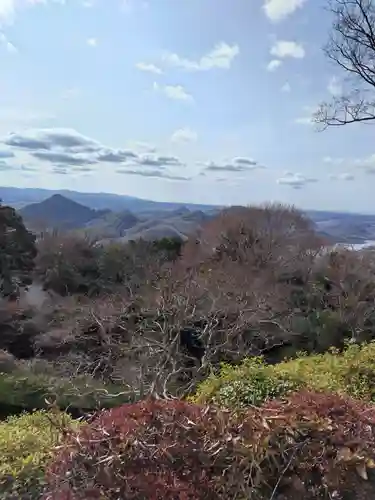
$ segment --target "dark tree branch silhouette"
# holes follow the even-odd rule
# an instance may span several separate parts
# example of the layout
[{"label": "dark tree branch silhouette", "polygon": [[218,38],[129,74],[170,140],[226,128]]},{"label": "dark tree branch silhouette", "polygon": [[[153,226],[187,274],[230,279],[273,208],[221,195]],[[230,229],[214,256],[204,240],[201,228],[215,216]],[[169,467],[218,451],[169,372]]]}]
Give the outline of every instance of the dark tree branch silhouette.
[{"label": "dark tree branch silhouette", "polygon": [[346,75],[346,81],[348,91],[333,97],[330,102],[322,102],[314,116],[314,121],[326,128],[330,126],[339,126],[359,122],[372,122],[375,118],[375,0],[329,0],[329,10],[334,18],[331,33],[327,44],[324,49],[326,56],[336,64]]}]

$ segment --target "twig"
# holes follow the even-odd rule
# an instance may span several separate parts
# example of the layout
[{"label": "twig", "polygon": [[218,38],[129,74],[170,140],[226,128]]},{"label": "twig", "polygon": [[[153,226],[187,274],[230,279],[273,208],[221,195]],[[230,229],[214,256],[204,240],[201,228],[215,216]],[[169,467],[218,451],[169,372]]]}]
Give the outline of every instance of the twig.
[{"label": "twig", "polygon": [[[269,500],[274,500],[277,490],[282,479],[289,468],[300,446],[296,446],[286,466],[281,473],[275,486],[272,492],[271,496]],[[302,445],[304,444],[303,442]]]}]

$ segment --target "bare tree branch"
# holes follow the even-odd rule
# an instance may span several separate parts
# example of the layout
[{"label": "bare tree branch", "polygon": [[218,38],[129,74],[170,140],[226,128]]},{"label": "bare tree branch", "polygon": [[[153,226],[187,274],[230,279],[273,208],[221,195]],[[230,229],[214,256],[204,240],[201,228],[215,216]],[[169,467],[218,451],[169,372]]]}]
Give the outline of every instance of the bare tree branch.
[{"label": "bare tree branch", "polygon": [[314,116],[314,121],[326,128],[330,126],[339,126],[359,122],[372,122],[375,118],[375,0],[329,0],[329,10],[334,18],[331,33],[327,44],[324,49],[326,56],[345,73],[348,90],[338,96],[334,96],[331,102],[322,102]]}]

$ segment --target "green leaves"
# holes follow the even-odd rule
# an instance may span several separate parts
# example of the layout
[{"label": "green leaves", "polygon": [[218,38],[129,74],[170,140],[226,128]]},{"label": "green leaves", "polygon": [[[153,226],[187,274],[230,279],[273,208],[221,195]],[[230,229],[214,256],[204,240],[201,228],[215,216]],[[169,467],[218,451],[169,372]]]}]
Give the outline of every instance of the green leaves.
[{"label": "green leaves", "polygon": [[25,414],[18,417],[13,417],[0,424],[0,495],[2,499],[9,499],[26,497],[32,500],[40,499],[45,485],[45,468],[51,457],[54,448],[60,441],[60,428],[72,424],[70,419],[66,414],[54,413],[50,415],[46,412],[41,411],[30,414]]},{"label": "green leaves", "polygon": [[234,367],[224,365],[219,375],[213,375],[201,384],[193,400],[199,403],[215,403],[221,406],[242,408],[252,405],[260,406],[264,401],[286,396],[302,388],[348,395],[360,399],[371,401],[375,401],[375,343],[361,345],[350,345],[342,354],[334,350],[321,355],[308,356],[303,355],[295,359],[275,365],[266,365],[260,358],[252,358],[244,361],[240,366]]}]

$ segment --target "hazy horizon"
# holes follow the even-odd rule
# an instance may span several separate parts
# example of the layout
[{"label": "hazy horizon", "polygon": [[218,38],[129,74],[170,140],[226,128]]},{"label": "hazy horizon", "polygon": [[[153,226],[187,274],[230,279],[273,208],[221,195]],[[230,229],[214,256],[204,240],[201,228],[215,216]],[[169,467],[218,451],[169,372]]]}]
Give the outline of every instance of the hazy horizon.
[{"label": "hazy horizon", "polygon": [[[6,186],[0,185],[0,188],[8,188],[20,190],[26,189],[27,190],[45,190],[53,193],[59,191],[69,193],[100,195],[107,196],[106,195],[132,198],[144,201],[149,201],[159,203],[169,203],[183,206],[184,205],[194,205],[198,206],[203,205],[215,207],[227,207],[237,205],[236,203],[228,204],[215,204],[192,202],[188,200],[178,199],[156,199],[151,196],[150,197],[134,196],[129,194],[123,193],[108,192],[104,191],[77,190],[65,188],[59,188],[55,189],[49,188],[42,188],[35,186],[33,186],[22,188],[15,186]],[[375,210],[366,212],[367,211],[343,210],[325,210],[318,207],[311,207],[303,208],[296,205],[292,205],[301,210],[301,211],[322,212],[328,211],[327,212],[358,215],[375,215]],[[257,206],[269,203],[266,199],[264,202],[253,204]],[[250,202],[248,203],[242,204],[242,206],[254,205]],[[275,203],[283,203],[279,200],[276,200]],[[27,204],[34,203],[31,202]]]}]

